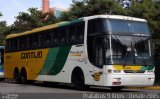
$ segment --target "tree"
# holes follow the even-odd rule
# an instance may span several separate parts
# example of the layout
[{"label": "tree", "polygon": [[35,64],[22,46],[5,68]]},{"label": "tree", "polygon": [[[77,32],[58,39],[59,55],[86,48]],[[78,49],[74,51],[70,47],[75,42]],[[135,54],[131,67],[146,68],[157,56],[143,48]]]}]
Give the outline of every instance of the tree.
[{"label": "tree", "polygon": [[[6,21],[0,21],[0,46],[3,45],[4,45],[4,40],[6,36],[5,34],[8,30],[9,28],[6,23]],[[2,16],[1,12],[0,14],[0,18]]]},{"label": "tree", "polygon": [[30,8],[29,7],[28,12],[20,12],[18,16],[17,15],[16,20],[12,26],[11,24],[11,28],[10,33],[18,33],[26,31],[39,27],[46,25],[55,23],[56,22],[57,22],[56,18],[50,13],[42,14],[43,13],[36,8]]},{"label": "tree", "polygon": [[121,14],[125,15],[127,14],[127,10],[122,8],[116,1],[117,0],[73,0],[73,4],[71,6],[70,10],[66,12],[63,13],[61,17],[61,20],[71,20],[82,17],[87,16],[102,14]]},{"label": "tree", "polygon": [[155,29],[153,28],[156,28],[155,23],[157,19],[156,18],[157,11],[155,7],[155,2],[154,2],[151,0],[144,0],[142,1],[144,2],[140,3],[133,1],[133,3],[131,7],[130,6],[128,15],[131,16],[136,17],[143,18],[148,20],[149,24],[152,28],[152,32],[154,32]]},{"label": "tree", "polygon": [[132,6],[129,8],[129,12],[128,15],[130,16],[142,18],[147,19],[148,22],[150,27],[151,27],[152,38],[156,41],[156,54],[160,56],[160,51],[159,53],[160,47],[160,27],[159,29],[160,25],[160,1],[159,2],[155,2],[152,0],[143,0],[143,2],[141,3],[133,2]]}]

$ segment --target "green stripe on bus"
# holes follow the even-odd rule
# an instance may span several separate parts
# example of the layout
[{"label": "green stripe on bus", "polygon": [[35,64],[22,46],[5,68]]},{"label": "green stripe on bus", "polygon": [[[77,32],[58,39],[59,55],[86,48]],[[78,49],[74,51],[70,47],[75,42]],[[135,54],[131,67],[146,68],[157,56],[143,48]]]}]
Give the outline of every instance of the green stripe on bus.
[{"label": "green stripe on bus", "polygon": [[51,70],[50,69],[49,75],[56,75],[61,71],[64,66],[66,61],[71,48],[71,46],[62,46],[64,47],[60,47],[58,54],[54,63]]},{"label": "green stripe on bus", "polygon": [[83,21],[83,19],[78,19],[64,23],[61,24],[57,27],[61,27],[66,26],[68,25],[77,23]]},{"label": "green stripe on bus", "polygon": [[63,46],[65,47],[50,48],[45,61],[42,69],[40,73],[42,75],[55,75],[59,73],[62,69],[64,66],[68,56],[69,52],[71,48],[71,46]]},{"label": "green stripe on bus", "polygon": [[145,71],[146,70],[151,70],[155,67],[153,66],[142,66],[143,67],[139,70]]},{"label": "green stripe on bus", "polygon": [[60,48],[61,47],[56,47],[58,48],[50,48],[48,52],[47,56],[42,69],[40,73],[40,74],[47,75],[50,71],[52,67],[55,62],[56,58],[58,54],[58,52]]}]

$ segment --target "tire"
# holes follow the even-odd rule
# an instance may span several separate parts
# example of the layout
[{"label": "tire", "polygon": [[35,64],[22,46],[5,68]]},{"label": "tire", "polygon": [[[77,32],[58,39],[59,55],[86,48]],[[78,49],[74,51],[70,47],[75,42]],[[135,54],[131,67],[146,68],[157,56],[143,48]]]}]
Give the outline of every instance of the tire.
[{"label": "tire", "polygon": [[18,69],[15,69],[14,72],[14,83],[19,84],[21,83],[21,77],[19,72]]},{"label": "tire", "polygon": [[21,79],[20,77],[21,80],[21,84],[26,84],[27,82],[27,74],[25,69],[21,70]]},{"label": "tire", "polygon": [[112,91],[116,92],[120,91],[125,87],[121,86],[116,86],[114,87],[110,87]]},{"label": "tire", "polygon": [[44,85],[47,86],[57,86],[58,84],[58,82],[52,82],[44,81]]},{"label": "tire", "polygon": [[77,90],[84,90],[85,88],[84,80],[84,76],[82,71],[74,71],[72,75],[72,82],[74,86]]}]

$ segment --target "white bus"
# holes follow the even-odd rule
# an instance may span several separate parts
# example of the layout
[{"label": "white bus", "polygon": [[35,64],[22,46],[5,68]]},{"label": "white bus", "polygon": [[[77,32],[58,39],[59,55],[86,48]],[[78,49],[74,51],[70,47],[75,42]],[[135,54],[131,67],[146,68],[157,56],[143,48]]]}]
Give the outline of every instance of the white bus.
[{"label": "white bus", "polygon": [[9,78],[14,79],[18,83],[24,83],[28,80],[48,81],[52,82],[71,83],[78,89],[86,88],[84,86],[98,86],[109,87],[114,90],[114,89],[119,90],[126,86],[149,86],[153,85],[155,77],[154,72],[154,67],[152,55],[151,42],[151,34],[149,28],[145,19],[136,18],[132,17],[116,15],[96,15],[94,16],[85,17],[69,22],[59,23],[47,26],[34,29],[33,30],[18,34],[14,34],[8,35],[6,39],[5,62],[5,78]]}]

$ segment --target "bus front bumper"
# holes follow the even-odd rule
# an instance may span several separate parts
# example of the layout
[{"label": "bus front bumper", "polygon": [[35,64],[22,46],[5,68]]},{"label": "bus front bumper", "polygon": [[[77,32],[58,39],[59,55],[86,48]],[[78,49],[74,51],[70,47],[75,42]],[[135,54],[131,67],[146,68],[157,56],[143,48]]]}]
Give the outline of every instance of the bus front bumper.
[{"label": "bus front bumper", "polygon": [[113,74],[115,75],[107,75],[106,79],[107,78],[104,84],[106,85],[104,86],[152,86],[154,84],[155,76],[151,74],[121,74],[117,75]]}]

